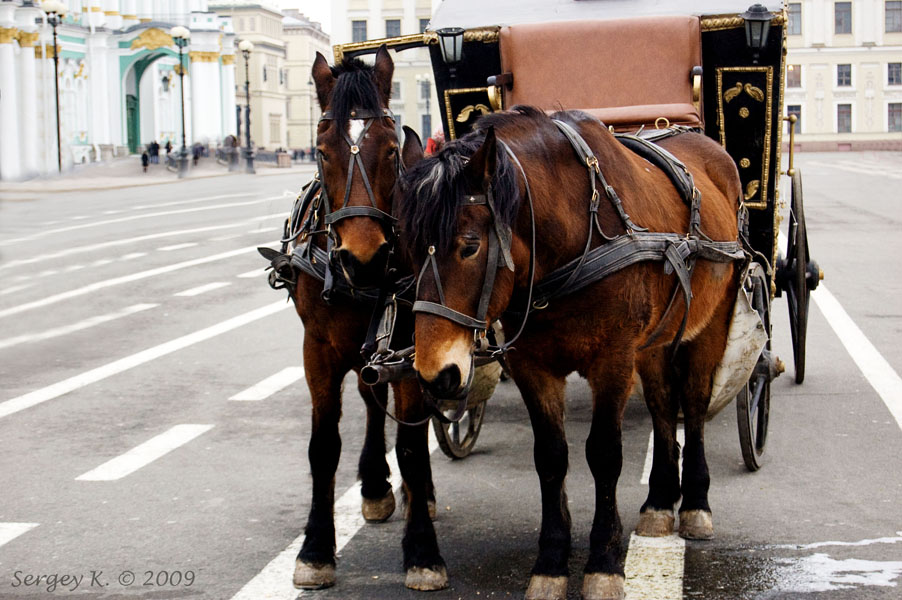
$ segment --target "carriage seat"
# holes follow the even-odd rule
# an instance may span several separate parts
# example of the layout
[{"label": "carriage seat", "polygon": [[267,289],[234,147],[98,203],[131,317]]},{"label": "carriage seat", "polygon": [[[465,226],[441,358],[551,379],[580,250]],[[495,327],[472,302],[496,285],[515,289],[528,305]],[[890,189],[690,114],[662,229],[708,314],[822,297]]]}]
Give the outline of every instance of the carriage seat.
[{"label": "carriage seat", "polygon": [[499,42],[503,75],[496,79],[507,84],[502,86],[504,109],[519,104],[529,104],[545,110],[577,109],[586,111],[618,130],[634,129],[640,125],[653,125],[660,116],[673,123],[696,127],[702,125],[699,104],[701,52],[700,23],[696,16],[667,16],[595,21],[559,22],[508,26],[501,28]]}]

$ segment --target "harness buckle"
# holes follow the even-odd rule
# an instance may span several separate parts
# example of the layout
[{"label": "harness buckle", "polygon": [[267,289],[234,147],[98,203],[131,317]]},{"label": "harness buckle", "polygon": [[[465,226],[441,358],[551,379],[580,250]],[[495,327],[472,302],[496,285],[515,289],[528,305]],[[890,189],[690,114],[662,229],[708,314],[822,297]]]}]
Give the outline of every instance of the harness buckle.
[{"label": "harness buckle", "polygon": [[358,155],[360,150],[358,145],[352,145],[350,149],[351,154],[356,155],[357,153]]},{"label": "harness buckle", "polygon": [[594,169],[595,173],[600,173],[599,163],[597,157],[593,156],[588,156],[585,161],[588,168]]},{"label": "harness buckle", "polygon": [[547,300],[543,300],[541,301],[537,301],[533,303],[532,308],[535,310],[542,310],[546,309],[549,305],[548,301]]}]

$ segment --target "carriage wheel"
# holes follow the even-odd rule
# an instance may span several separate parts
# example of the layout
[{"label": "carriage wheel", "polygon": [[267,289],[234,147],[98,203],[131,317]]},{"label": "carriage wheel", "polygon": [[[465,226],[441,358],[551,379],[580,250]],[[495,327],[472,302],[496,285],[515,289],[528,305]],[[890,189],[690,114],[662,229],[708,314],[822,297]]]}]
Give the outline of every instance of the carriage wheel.
[{"label": "carriage wheel", "polygon": [[[736,398],[738,425],[741,450],[745,464],[750,471],[756,471],[762,466],[762,458],[765,447],[769,418],[770,392],[770,382],[773,377],[773,358],[770,352],[770,339],[766,345],[749,380]],[[750,296],[752,308],[757,311],[763,322],[770,338],[770,298],[768,282],[763,269],[756,263],[750,271],[749,276],[743,284]]]},{"label": "carriage wheel", "polygon": [[[475,444],[481,429],[485,412],[486,402],[482,401],[468,408],[461,420],[456,423],[443,423],[433,417],[432,421],[433,427],[439,446],[448,457],[454,459],[462,459],[470,454]],[[455,410],[448,410],[443,412],[447,418],[453,416]]]},{"label": "carriage wheel", "polygon": [[[787,293],[793,349],[796,383],[802,384],[805,374],[806,339],[810,292],[817,284],[819,271],[815,263],[809,265],[808,240],[804,212],[801,175],[797,169],[792,176],[792,191],[786,264],[792,271],[785,273],[782,284]],[[814,277],[809,276],[810,265],[813,269]]]}]

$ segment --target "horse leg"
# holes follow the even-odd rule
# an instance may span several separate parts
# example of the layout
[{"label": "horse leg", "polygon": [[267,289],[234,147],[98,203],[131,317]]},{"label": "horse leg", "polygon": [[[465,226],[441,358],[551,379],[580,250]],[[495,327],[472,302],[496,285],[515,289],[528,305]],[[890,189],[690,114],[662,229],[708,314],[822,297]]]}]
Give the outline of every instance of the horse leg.
[{"label": "horse leg", "polygon": [[[397,432],[396,454],[403,481],[407,504],[405,533],[402,542],[403,562],[406,573],[405,586],[411,589],[423,591],[432,591],[448,588],[448,578],[445,563],[440,554],[429,508],[430,499],[434,502],[431,467],[428,446],[428,422],[417,426],[399,426]],[[422,419],[426,413],[418,381],[408,378],[397,383],[394,389],[397,415],[400,420],[412,422]]]},{"label": "horse leg", "polygon": [[358,390],[364,400],[367,411],[367,420],[364,444],[358,464],[358,476],[361,482],[362,514],[367,522],[384,522],[393,514],[396,505],[393,490],[388,480],[390,472],[385,456],[385,414],[383,407],[387,406],[388,389],[386,385],[368,386],[358,379]]},{"label": "horse leg", "polygon": [[612,600],[624,598],[624,572],[621,557],[622,527],[616,502],[616,489],[622,466],[622,420],[632,383],[633,355],[624,352],[617,356],[608,356],[596,363],[589,375],[589,382],[593,390],[593,412],[591,428],[586,444],[586,457],[595,482],[595,513],[590,538],[590,554],[586,565],[582,591],[583,600]]},{"label": "horse leg", "polygon": [[293,581],[295,587],[302,589],[318,589],[335,585],[335,532],[333,512],[334,506],[334,478],[341,451],[341,440],[338,427],[341,414],[341,382],[348,369],[339,368],[340,361],[331,356],[327,346],[305,340],[304,349],[305,372],[312,399],[312,428],[308,451],[313,483],[312,501],[305,532],[305,538],[297,558]]},{"label": "horse leg", "polygon": [[714,535],[713,523],[708,498],[710,479],[704,451],[704,428],[710,397],[713,373],[722,357],[728,332],[730,304],[723,302],[711,323],[723,323],[723,325],[711,325],[691,342],[684,346],[677,357],[683,378],[683,391],[681,403],[685,421],[685,446],[683,450],[682,501],[679,511],[680,515],[679,534],[686,539],[711,539]]},{"label": "horse leg", "polygon": [[568,563],[571,547],[571,520],[565,487],[565,480],[568,467],[569,452],[564,429],[565,379],[546,372],[540,364],[525,361],[524,357],[511,355],[511,360],[516,382],[528,410],[534,435],[534,462],[540,485],[542,504],[542,517],[539,541],[539,553],[533,568],[526,595],[526,600],[562,600],[566,598],[569,573]]},{"label": "horse leg", "polygon": [[676,437],[678,402],[674,396],[671,384],[671,365],[663,348],[646,352],[638,361],[638,369],[643,382],[645,400],[653,421],[653,461],[649,481],[649,490],[647,498],[641,509],[636,533],[641,536],[658,537],[670,535],[673,531],[674,523],[673,507],[680,497],[680,483],[678,465],[680,450]]}]

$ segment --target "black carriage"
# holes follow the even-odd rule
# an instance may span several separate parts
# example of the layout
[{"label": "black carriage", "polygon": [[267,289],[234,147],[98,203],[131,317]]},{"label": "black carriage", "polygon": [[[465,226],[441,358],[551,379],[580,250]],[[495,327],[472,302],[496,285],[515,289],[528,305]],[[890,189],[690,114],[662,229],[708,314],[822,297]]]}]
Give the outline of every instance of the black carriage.
[{"label": "black carriage", "polygon": [[[335,59],[371,53],[384,44],[396,51],[425,47],[429,49],[445,138],[453,140],[466,134],[481,115],[528,103],[544,110],[579,109],[595,115],[613,131],[634,133],[676,125],[692,128],[718,141],[734,159],[742,182],[744,207],[748,210],[747,237],[759,267],[750,270],[745,282],[746,295],[768,336],[755,367],[736,397],[742,455],[749,470],[759,469],[767,435],[771,380],[784,370],[782,362],[770,353],[771,299],[786,295],[789,308],[796,383],[802,383],[805,372],[805,348],[809,295],[823,276],[809,254],[803,204],[801,174],[792,165],[794,116],[783,116],[787,13],[782,3],[748,5],[736,0],[661,3],[650,0],[596,1],[574,0],[502,1],[444,0],[424,34],[335,46]],[[465,424],[434,422],[444,452],[458,459],[470,453],[482,423],[486,395],[468,403]],[[780,194],[780,176],[790,177],[789,211]],[[789,216],[785,251],[780,251],[779,226],[785,215]],[[782,170],[782,147],[788,129],[788,169]],[[733,398],[712,408],[712,416]]]}]

